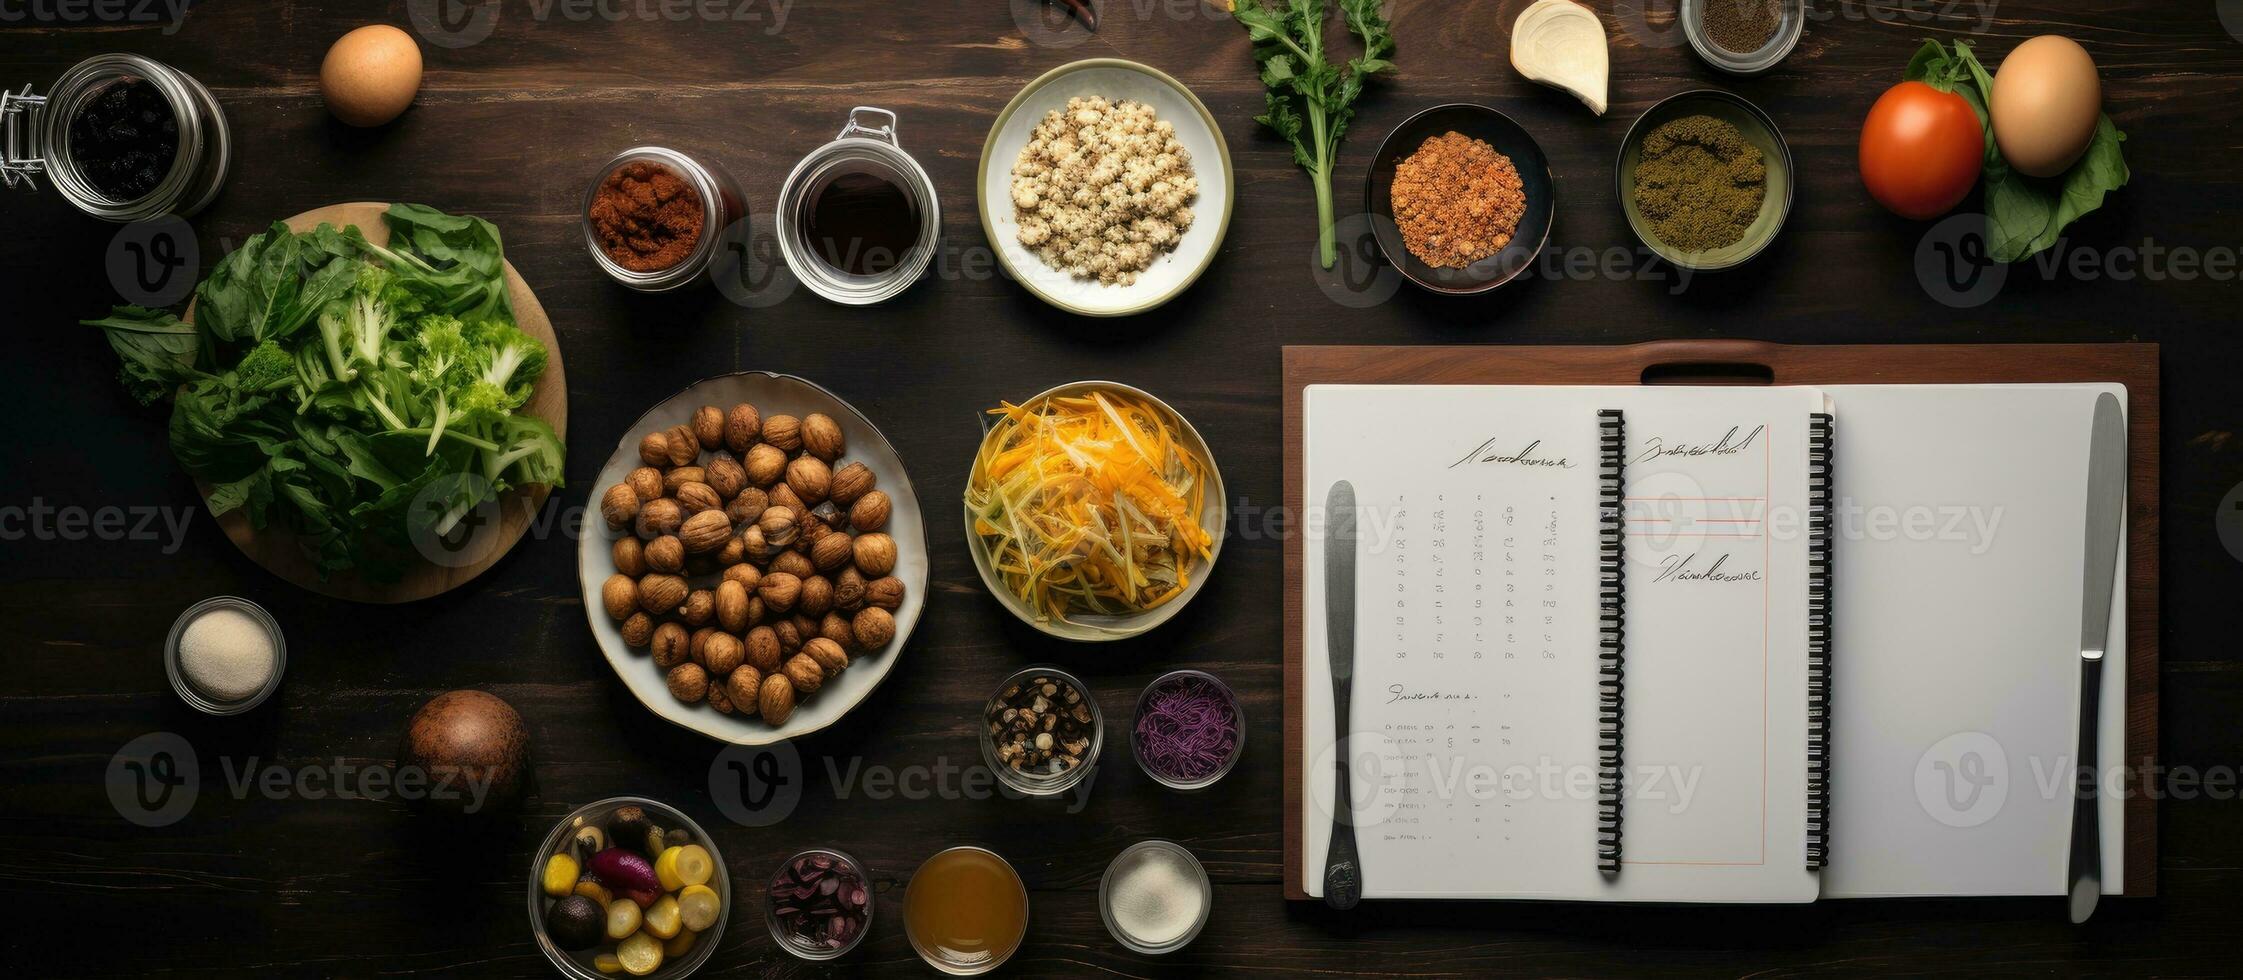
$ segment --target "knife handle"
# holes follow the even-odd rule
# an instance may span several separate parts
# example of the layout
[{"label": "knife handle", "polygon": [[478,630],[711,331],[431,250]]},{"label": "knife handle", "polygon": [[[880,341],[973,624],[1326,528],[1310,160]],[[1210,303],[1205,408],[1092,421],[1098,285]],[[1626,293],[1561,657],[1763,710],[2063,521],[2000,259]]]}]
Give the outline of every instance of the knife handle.
[{"label": "knife handle", "polygon": [[2098,731],[2101,659],[2082,659],[2080,710],[2079,758],[2075,761],[2077,776],[2070,843],[2069,872],[2070,919],[2074,924],[2084,922],[2093,911],[2100,896],[2101,851],[2099,829]]},{"label": "knife handle", "polygon": [[1342,735],[1336,746],[1335,760],[1336,776],[1333,800],[1333,825],[1326,860],[1324,899],[1329,907],[1339,910],[1351,909],[1359,902],[1361,895],[1361,873],[1354,830],[1349,747],[1345,732],[1349,698],[1349,681],[1334,681],[1336,716],[1341,720]]}]

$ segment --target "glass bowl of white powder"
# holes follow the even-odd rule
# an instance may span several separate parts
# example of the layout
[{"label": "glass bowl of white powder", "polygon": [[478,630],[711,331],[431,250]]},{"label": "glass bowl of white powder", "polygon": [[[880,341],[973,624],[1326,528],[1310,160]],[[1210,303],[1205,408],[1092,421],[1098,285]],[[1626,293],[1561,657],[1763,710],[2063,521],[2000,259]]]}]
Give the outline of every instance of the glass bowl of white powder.
[{"label": "glass bowl of white powder", "polygon": [[1185,848],[1168,840],[1148,839],[1123,850],[1110,864],[1100,883],[1100,913],[1105,925],[1116,941],[1135,952],[1158,955],[1179,950],[1191,943],[1207,921],[1213,898],[1210,879],[1201,863]]},{"label": "glass bowl of white powder", "polygon": [[223,716],[244,713],[266,700],[279,685],[286,664],[285,640],[278,624],[260,605],[242,598],[220,595],[189,606],[176,620],[166,641],[165,662],[170,682],[181,699],[204,713]]}]

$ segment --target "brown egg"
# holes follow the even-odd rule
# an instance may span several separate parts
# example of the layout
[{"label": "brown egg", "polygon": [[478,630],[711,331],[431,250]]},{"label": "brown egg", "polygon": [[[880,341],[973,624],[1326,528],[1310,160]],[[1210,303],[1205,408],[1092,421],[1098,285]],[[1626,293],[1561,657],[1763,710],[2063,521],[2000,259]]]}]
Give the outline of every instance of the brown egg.
[{"label": "brown egg", "polygon": [[385,124],[404,112],[414,99],[421,81],[423,66],[420,52],[412,36],[392,25],[375,24],[356,29],[340,37],[329,49],[320,68],[320,89],[332,114],[350,126],[369,127]]},{"label": "brown egg", "polygon": [[2101,112],[2101,84],[2092,58],[2076,41],[2057,35],[2045,35],[2023,42],[2003,60],[1994,79],[1989,107],[1997,144],[2006,162],[2021,173],[2038,178],[2059,175],[2076,162],[2092,140]]}]

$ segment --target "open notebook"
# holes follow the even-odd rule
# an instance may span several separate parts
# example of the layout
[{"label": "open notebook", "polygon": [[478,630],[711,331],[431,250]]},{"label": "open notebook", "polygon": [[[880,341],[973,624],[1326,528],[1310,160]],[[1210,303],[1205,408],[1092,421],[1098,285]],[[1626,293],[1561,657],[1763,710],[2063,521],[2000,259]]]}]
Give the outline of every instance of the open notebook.
[{"label": "open notebook", "polygon": [[[1365,898],[1499,898],[1679,902],[1786,902],[1873,895],[2062,894],[2078,701],[2077,639],[2089,420],[2100,386],[1587,387],[1311,385],[1305,392],[1304,668],[1302,881],[1319,896],[1332,821],[1336,727],[1325,638],[1323,500],[1343,480],[1357,496],[1351,806]],[[2122,755],[2124,622],[2114,619],[2103,703],[2103,765]],[[2120,800],[2107,794],[2102,811],[2106,891],[2120,883]]]}]

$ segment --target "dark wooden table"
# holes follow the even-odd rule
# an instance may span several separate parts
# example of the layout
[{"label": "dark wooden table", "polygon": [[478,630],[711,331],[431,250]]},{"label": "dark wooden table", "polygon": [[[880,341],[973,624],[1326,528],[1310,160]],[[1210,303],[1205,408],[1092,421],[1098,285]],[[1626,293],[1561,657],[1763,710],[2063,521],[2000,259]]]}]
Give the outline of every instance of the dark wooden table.
[{"label": "dark wooden table", "polygon": [[[383,610],[324,600],[265,575],[229,545],[164,447],[163,415],[123,396],[106,345],[73,322],[118,300],[103,261],[116,229],[76,215],[53,193],[0,197],[0,261],[12,355],[2,359],[0,633],[12,638],[0,693],[0,876],[8,970],[42,974],[550,974],[522,919],[527,854],[554,819],[582,802],[629,792],[674,802],[709,825],[747,892],[795,848],[834,844],[870,862],[889,912],[843,971],[923,973],[892,910],[915,863],[945,844],[988,843],[1017,863],[1033,891],[1034,931],[1008,972],[1753,973],[1848,970],[2229,973],[2243,859],[2232,767],[2243,760],[2243,676],[2235,649],[2243,566],[2220,542],[2214,519],[2243,474],[2235,327],[2243,45],[2206,2],[1817,3],[1818,18],[1789,62],[1759,80],[1718,78],[1679,44],[1663,1],[1647,19],[1604,9],[1614,42],[1613,109],[1602,118],[1513,74],[1503,47],[1516,2],[1400,2],[1398,74],[1367,96],[1335,182],[1345,212],[1378,136],[1418,107],[1462,99],[1496,104],[1536,133],[1551,157],[1561,200],[1552,246],[1593,251],[1631,244],[1611,191],[1611,163],[1628,121],[1665,94],[1711,84],[1745,93],[1779,120],[1805,177],[1786,234],[1755,266],[1715,280],[1540,276],[1477,302],[1445,302],[1408,290],[1369,307],[1334,302],[1316,285],[1311,189],[1286,150],[1251,123],[1263,100],[1242,31],[1194,1],[1109,0],[1099,34],[1023,32],[1004,0],[927,4],[801,0],[778,23],[767,0],[723,4],[761,19],[665,21],[661,3],[612,0],[586,19],[565,1],[506,0],[489,38],[464,47],[423,44],[429,70],[417,105],[397,124],[368,133],[332,122],[315,86],[322,50],[347,28],[433,5],[205,0],[176,27],[0,21],[0,81],[45,83],[85,56],[122,49],[161,58],[209,84],[231,117],[237,163],[223,197],[195,220],[204,263],[275,218],[341,200],[409,200],[490,217],[554,318],[571,370],[570,479],[587,482],[631,419],[700,376],[746,368],[793,372],[829,386],[885,427],[937,519],[928,614],[887,683],[838,729],[798,742],[810,784],[791,820],[753,830],[724,822],[709,794],[715,745],[654,719],[625,693],[593,646],[580,607],[571,539],[529,539],[484,579],[439,600]],[[1279,540],[1238,533],[1199,601],[1151,638],[1094,649],[1061,646],[1019,627],[984,592],[942,504],[960,494],[980,408],[1074,378],[1109,377],[1155,390],[1192,417],[1216,449],[1237,508],[1279,500],[1278,347],[1314,343],[1617,343],[1678,336],[1833,342],[2153,340],[2164,344],[2164,761],[2228,773],[2230,792],[2162,803],[2160,897],[2112,903],[2088,928],[2067,927],[2053,901],[1839,903],[1753,910],[1411,904],[1336,915],[1279,898]],[[1858,188],[1853,157],[1860,118],[1925,35],[1974,34],[1991,57],[2046,30],[2080,38],[2097,57],[2135,179],[2073,235],[2068,258],[2183,248],[2226,257],[2225,276],[2020,266],[1990,304],[1952,311],[1920,285],[1912,263],[1925,228],[1886,216]],[[1194,289],[1156,315],[1120,322],[1074,320],[985,272],[971,176],[991,117],[1022,84],[1053,65],[1099,54],[1143,60],[1182,77],[1221,119],[1236,163],[1239,203],[1221,256]],[[599,160],[649,141],[701,150],[739,176],[754,207],[767,211],[787,169],[860,103],[889,107],[942,193],[946,268],[889,306],[844,310],[801,292],[771,308],[746,308],[709,291],[645,298],[610,285],[582,252],[576,207]],[[839,798],[827,767],[972,765],[972,705],[1014,666],[1048,659],[1088,675],[1112,715],[1156,672],[1185,663],[1218,671],[1243,692],[1253,724],[1244,767],[1203,797],[1171,795],[1138,775],[1117,743],[1083,812],[1000,799]],[[231,789],[244,769],[382,765],[418,703],[461,686],[495,691],[519,707],[534,732],[536,789],[518,812],[463,830],[398,802]],[[215,592],[254,596],[287,625],[292,667],[274,700],[239,720],[197,716],[169,691],[158,651],[179,610]],[[1121,952],[1099,925],[1094,886],[1113,852],[1148,835],[1185,842],[1218,882],[1214,919],[1187,952],[1159,962]],[[120,746],[148,732],[176,732],[195,749],[202,792],[185,820],[145,830],[110,805],[103,773]],[[710,975],[814,974],[773,948],[753,898],[735,907]],[[183,535],[88,537],[84,525],[30,522],[57,507],[64,513],[189,514]],[[575,481],[556,501],[580,506],[590,488]]]}]

